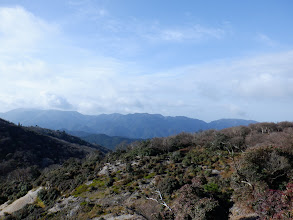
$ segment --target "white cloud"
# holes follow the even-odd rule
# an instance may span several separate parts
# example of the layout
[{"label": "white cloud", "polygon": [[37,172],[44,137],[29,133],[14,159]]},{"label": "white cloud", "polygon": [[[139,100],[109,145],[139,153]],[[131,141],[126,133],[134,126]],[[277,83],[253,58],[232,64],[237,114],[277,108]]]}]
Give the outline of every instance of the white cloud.
[{"label": "white cloud", "polygon": [[27,55],[27,53],[37,52],[44,39],[47,38],[48,34],[50,35],[58,33],[58,26],[49,24],[35,16],[21,7],[0,7],[0,43],[1,47],[0,50],[0,54],[8,55],[12,53],[20,55]]},{"label": "white cloud", "polygon": [[245,113],[245,108],[242,107],[244,106],[241,107],[232,103],[231,105],[231,103],[229,104],[225,105],[222,107],[226,108],[229,113],[230,114],[234,116],[242,118],[246,118],[248,116],[246,112]]},{"label": "white cloud", "polygon": [[[229,26],[227,22],[215,27],[211,26],[211,27],[204,26],[195,22],[193,23],[185,23],[178,25],[165,25],[157,21],[143,21],[131,16],[126,16],[117,18],[102,6],[98,6],[91,1],[77,1],[72,4],[76,9],[76,15],[72,22],[79,22],[83,20],[91,22],[91,26],[95,28],[97,41],[101,43],[106,44],[108,48],[115,47],[116,49],[120,46],[120,50],[126,51],[130,46],[130,50],[136,52],[147,43],[148,44],[165,42],[169,43],[200,42],[212,39],[220,39],[227,35],[229,31]],[[119,52],[119,48],[116,52]]]},{"label": "white cloud", "polygon": [[293,76],[288,78],[281,75],[281,76],[274,75],[270,74],[261,74],[259,75],[255,75],[254,77],[247,80],[243,80],[239,83],[238,88],[240,94],[244,96],[258,98],[262,99],[267,98],[291,98],[293,95],[293,89],[292,85],[293,81]]},{"label": "white cloud", "polygon": [[1,60],[0,61],[0,75],[3,79],[16,80],[24,79],[23,80],[30,78],[39,79],[45,78],[44,77],[49,74],[48,71],[48,67],[46,63],[42,60],[35,58],[25,58],[19,59],[15,57],[12,56],[8,59],[2,58],[4,57],[0,55]]},{"label": "white cloud", "polygon": [[99,21],[104,17],[108,15],[109,13],[106,9],[102,8],[98,8],[94,6],[89,7],[85,7],[81,5],[77,7],[77,12],[76,16],[82,18],[80,19],[86,18],[88,20],[95,21]]},{"label": "white cloud", "polygon": [[265,45],[270,46],[268,47],[273,47],[277,45],[278,43],[270,38],[270,37],[262,33],[258,33],[260,34],[257,34],[256,39],[258,41]]},{"label": "white cloud", "polygon": [[44,107],[48,109],[54,108],[55,109],[64,109],[68,110],[72,109],[73,106],[69,103],[67,99],[62,96],[55,94],[49,93],[51,92],[41,92],[41,98],[43,102]]},{"label": "white cloud", "polygon": [[293,66],[291,61],[293,60],[293,51],[289,51],[287,52],[271,54],[243,60],[234,64],[234,65],[238,66],[238,73],[240,76],[234,81],[235,91],[237,91],[239,95],[249,98],[256,99],[285,99],[292,98],[293,94],[292,84],[293,80]]},{"label": "white cloud", "polygon": [[[145,66],[113,58],[100,56],[91,49],[79,48],[73,45],[72,41],[66,42],[59,26],[44,21],[20,7],[13,8],[0,8],[0,45],[4,45],[0,50],[0,73],[1,81],[0,94],[1,112],[14,108],[24,107],[71,109],[89,114],[110,113],[116,112],[123,113],[145,112],[169,115],[184,115],[207,120],[225,117],[260,117],[262,113],[259,109],[282,100],[292,100],[293,94],[292,84],[293,80],[293,51],[282,52],[256,56],[248,58],[242,58],[212,61],[206,63],[179,67],[155,72]],[[130,31],[126,30],[125,38],[132,33],[141,38],[148,36],[157,41],[177,42],[223,38],[226,33],[225,28],[205,28],[201,26],[195,26],[179,28],[169,27],[163,27],[158,24],[148,26],[143,28],[134,22],[128,29],[134,29]],[[112,31],[121,31],[126,25],[119,22],[121,26]],[[248,104],[253,102],[253,108]]]},{"label": "white cloud", "polygon": [[68,5],[76,9],[78,14],[78,16],[85,17],[95,20],[98,17],[102,17],[108,15],[109,13],[107,10],[99,5],[99,6],[96,5],[94,1],[88,0],[71,0],[67,1]]},{"label": "white cloud", "polygon": [[223,27],[205,27],[201,25],[197,24],[187,26],[179,27],[166,27],[159,24],[155,24],[153,25],[147,25],[148,28],[143,31],[143,32],[139,34],[152,42],[161,42],[161,41],[182,43],[189,42],[196,42],[196,43],[211,39],[220,39],[227,35],[228,31]]},{"label": "white cloud", "polygon": [[171,41],[178,41],[182,42],[187,40],[196,41],[207,40],[205,39],[214,38],[219,39],[223,37],[226,33],[225,29],[219,28],[210,28],[204,27],[200,25],[195,25],[193,26],[184,28],[180,28],[176,29],[170,28],[165,29],[163,28],[158,28],[158,33],[154,32],[150,37],[152,39]]}]

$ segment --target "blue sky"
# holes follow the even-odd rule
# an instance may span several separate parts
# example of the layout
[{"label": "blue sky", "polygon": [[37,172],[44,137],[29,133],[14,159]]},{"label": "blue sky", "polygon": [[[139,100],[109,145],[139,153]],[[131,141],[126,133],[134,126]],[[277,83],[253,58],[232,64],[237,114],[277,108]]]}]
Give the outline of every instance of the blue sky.
[{"label": "blue sky", "polygon": [[260,1],[158,0],[52,0],[48,1],[28,0],[0,0],[0,113],[16,108],[31,108],[73,110],[86,114],[147,112],[173,116],[181,115],[208,121],[224,118],[241,118],[262,121],[275,121],[292,120],[293,92],[293,2],[289,0],[274,1],[270,0]]}]

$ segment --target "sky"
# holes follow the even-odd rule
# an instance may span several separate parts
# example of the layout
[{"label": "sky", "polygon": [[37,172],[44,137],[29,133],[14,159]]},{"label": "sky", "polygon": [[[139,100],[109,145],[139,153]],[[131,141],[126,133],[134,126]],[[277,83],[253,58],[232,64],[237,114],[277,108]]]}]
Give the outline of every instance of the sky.
[{"label": "sky", "polygon": [[19,108],[54,109],[76,111],[89,115],[117,113],[125,114],[134,113],[143,113],[160,114],[167,116],[184,116],[209,121],[225,118],[234,118],[251,119],[259,121],[293,121],[293,0],[248,0],[244,1],[226,0],[48,0],[0,0],[0,113]]}]

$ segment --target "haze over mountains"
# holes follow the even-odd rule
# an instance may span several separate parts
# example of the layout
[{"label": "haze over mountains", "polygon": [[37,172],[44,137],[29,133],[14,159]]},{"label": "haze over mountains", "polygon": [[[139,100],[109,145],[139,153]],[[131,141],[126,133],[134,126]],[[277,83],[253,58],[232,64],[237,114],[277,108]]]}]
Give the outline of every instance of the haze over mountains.
[{"label": "haze over mountains", "polygon": [[25,126],[33,126],[37,125],[41,127],[57,130],[78,131],[82,133],[97,134],[105,134],[111,136],[119,136],[131,138],[141,138],[164,137],[177,134],[183,132],[196,132],[201,130],[214,129],[221,129],[234,126],[245,125],[257,122],[252,120],[232,119],[221,119],[208,123],[198,119],[194,119],[182,116],[171,117],[169,116],[166,117],[159,114],[155,114],[139,113],[124,115],[116,113],[114,114],[103,114],[94,116],[84,115],[74,111],[45,110],[29,109],[16,109],[5,113],[0,113],[0,117],[17,124],[19,123]]}]

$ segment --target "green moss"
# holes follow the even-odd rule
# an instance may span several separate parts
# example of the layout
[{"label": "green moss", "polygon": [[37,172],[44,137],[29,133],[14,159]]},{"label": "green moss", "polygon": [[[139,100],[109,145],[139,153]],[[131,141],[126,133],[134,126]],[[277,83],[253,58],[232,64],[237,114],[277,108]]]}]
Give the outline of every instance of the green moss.
[{"label": "green moss", "polygon": [[85,206],[89,203],[85,201],[84,201],[80,203],[81,206]]},{"label": "green moss", "polygon": [[121,192],[121,188],[116,186],[113,186],[112,189],[113,193],[118,194]]},{"label": "green moss", "polygon": [[128,187],[133,185],[133,182],[130,182],[125,185]]},{"label": "green moss", "polygon": [[93,180],[93,183],[89,185],[92,186],[100,188],[105,187],[107,182],[109,178],[105,178],[101,179],[97,179]]},{"label": "green moss", "polygon": [[149,175],[142,177],[145,179],[149,179],[153,178],[156,174],[157,173],[150,173]]},{"label": "green moss", "polygon": [[101,189],[105,189],[107,186],[107,182],[109,181],[109,177],[103,177],[105,178],[95,179],[93,180],[91,184],[88,185],[84,184],[79,186],[74,190],[73,195],[76,196],[80,196],[84,193],[86,192],[95,191]]},{"label": "green moss", "polygon": [[75,189],[75,191],[73,193],[74,196],[78,196],[87,191],[88,191],[89,187],[89,186],[84,184],[82,185],[81,185]]}]

